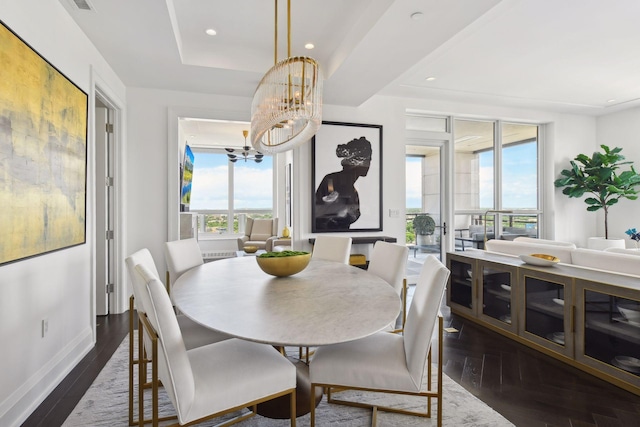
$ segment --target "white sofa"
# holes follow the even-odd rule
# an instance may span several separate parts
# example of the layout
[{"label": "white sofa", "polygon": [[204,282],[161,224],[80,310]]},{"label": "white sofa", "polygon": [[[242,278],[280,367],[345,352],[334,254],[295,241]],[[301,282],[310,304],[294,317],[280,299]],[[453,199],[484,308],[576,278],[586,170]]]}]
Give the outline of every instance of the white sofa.
[{"label": "white sofa", "polygon": [[513,241],[505,240],[490,240],[486,242],[485,247],[487,251],[513,255],[517,256],[522,255],[529,255],[535,253],[541,253],[555,256],[560,259],[560,262],[567,263],[572,263],[572,252],[576,247],[573,243],[572,246],[564,246],[540,243],[524,242],[518,239]]},{"label": "white sofa", "polygon": [[625,248],[612,247],[604,249],[605,252],[618,253],[637,256],[640,256],[640,250],[636,249],[628,248]]},{"label": "white sofa", "polygon": [[545,244],[557,246],[564,246],[573,248],[577,248],[575,244],[571,242],[560,241],[554,240],[543,239],[527,237],[517,237],[513,240],[515,241],[524,243]]},{"label": "white sofa", "polygon": [[572,256],[572,264],[593,269],[603,270],[633,275],[640,275],[640,257],[623,253],[618,253],[614,252],[580,248],[573,251]]},{"label": "white sofa", "polygon": [[640,251],[629,249],[625,250],[620,248],[604,250],[577,248],[573,243],[561,245],[557,244],[532,242],[520,239],[512,241],[502,240],[493,240],[487,241],[485,246],[487,251],[517,256],[524,254],[543,253],[558,257],[561,263],[571,264],[576,266],[631,275],[640,276]]}]

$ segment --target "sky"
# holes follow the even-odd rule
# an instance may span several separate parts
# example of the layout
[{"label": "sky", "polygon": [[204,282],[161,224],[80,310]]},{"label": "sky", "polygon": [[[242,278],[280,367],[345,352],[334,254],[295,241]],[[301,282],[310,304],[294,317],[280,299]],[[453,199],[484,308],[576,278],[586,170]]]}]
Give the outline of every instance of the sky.
[{"label": "sky", "polygon": [[[506,146],[503,150],[503,209],[537,209],[537,148],[535,142],[526,144],[518,144]],[[413,157],[406,157],[406,208],[421,208],[421,158]],[[493,180],[493,151],[479,153],[479,160],[480,206],[484,209],[493,208],[492,194]]]},{"label": "sky", "polygon": [[[228,161],[226,155],[213,155],[208,153],[194,152],[194,171],[190,211],[209,209],[228,209]],[[235,163],[234,186],[235,190],[234,199],[234,210],[246,208],[259,209],[272,209],[272,160],[271,156],[265,156],[262,163],[256,163],[252,161],[239,161]]]}]

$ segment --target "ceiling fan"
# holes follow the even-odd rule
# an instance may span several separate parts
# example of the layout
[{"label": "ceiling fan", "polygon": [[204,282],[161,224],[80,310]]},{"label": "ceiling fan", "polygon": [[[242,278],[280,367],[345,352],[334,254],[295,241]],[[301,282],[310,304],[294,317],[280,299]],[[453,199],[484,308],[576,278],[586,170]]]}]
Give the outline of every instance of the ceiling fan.
[{"label": "ceiling fan", "polygon": [[251,147],[247,145],[248,130],[244,130],[242,131],[245,141],[243,148],[242,146],[242,151],[238,154],[232,154],[236,152],[236,149],[230,148],[225,148],[229,161],[234,163],[240,160],[249,161],[247,160],[252,160],[258,163],[262,162],[264,155]]}]

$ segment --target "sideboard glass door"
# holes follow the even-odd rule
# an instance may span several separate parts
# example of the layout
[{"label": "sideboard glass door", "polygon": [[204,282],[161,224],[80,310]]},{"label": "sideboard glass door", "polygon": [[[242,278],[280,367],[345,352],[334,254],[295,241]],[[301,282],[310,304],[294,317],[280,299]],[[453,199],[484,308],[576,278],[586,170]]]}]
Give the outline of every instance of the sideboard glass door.
[{"label": "sideboard glass door", "polygon": [[450,270],[450,284],[448,288],[448,298],[447,303],[450,305],[455,305],[459,308],[471,313],[474,309],[473,292],[474,269],[473,264],[469,262],[465,262],[455,258],[455,255],[448,257],[448,266]]},{"label": "sideboard glass door", "polygon": [[490,262],[479,261],[478,265],[478,269],[481,273],[481,301],[478,303],[481,308],[481,314],[484,319],[494,325],[504,329],[511,330],[516,334],[515,323],[515,317],[513,311],[512,295],[516,295],[517,291],[517,273],[516,268],[502,264]]},{"label": "sideboard glass door", "polygon": [[609,364],[636,375],[640,376],[640,302],[592,291],[585,291],[585,355]]},{"label": "sideboard glass door", "polygon": [[557,276],[550,276],[541,272],[528,271],[521,268],[521,281],[524,291],[524,315],[522,332],[527,338],[552,350],[569,355],[573,355],[573,335],[571,319],[572,309],[571,279]]}]

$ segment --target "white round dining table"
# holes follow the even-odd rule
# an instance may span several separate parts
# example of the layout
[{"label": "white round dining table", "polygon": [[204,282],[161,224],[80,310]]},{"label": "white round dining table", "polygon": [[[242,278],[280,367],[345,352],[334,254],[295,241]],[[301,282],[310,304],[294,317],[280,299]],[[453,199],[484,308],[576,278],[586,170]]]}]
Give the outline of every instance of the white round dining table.
[{"label": "white round dining table", "polygon": [[182,313],[201,325],[242,339],[279,346],[295,346],[310,347],[350,341],[365,337],[384,329],[396,320],[401,308],[400,298],[391,286],[381,278],[360,268],[340,263],[313,259],[303,271],[288,277],[275,277],[263,272],[258,265],[255,257],[236,257],[207,263],[190,270],[177,279],[172,289],[172,297],[175,305]]}]

